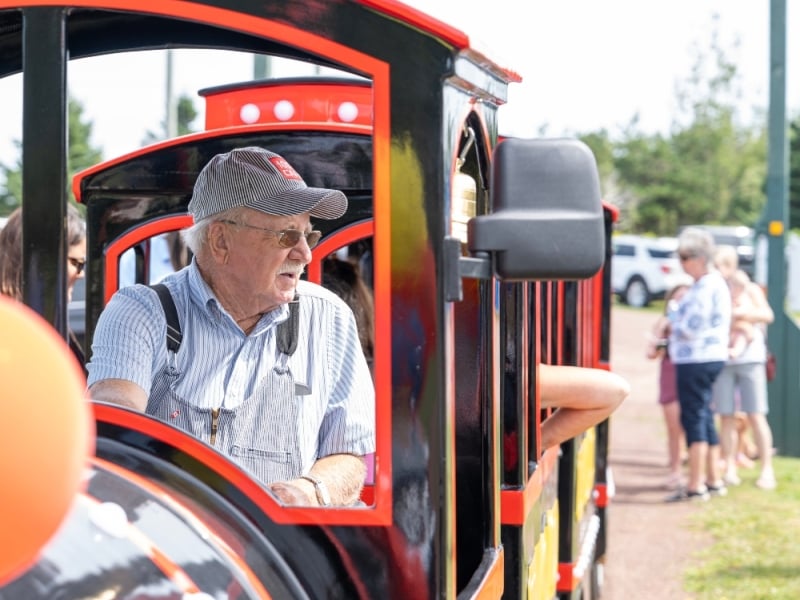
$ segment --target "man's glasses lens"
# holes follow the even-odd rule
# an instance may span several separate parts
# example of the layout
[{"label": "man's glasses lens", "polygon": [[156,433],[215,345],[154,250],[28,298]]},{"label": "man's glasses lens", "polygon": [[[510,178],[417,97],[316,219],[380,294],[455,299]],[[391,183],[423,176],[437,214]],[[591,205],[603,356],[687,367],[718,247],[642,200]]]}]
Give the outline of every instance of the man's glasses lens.
[{"label": "man's glasses lens", "polygon": [[322,233],[316,230],[306,233],[299,230],[285,230],[280,232],[279,245],[285,248],[291,248],[295,246],[299,243],[301,236],[305,236],[309,248],[314,248],[321,238]]},{"label": "man's glasses lens", "polygon": [[296,229],[290,229],[278,231],[229,220],[222,220],[221,222],[227,223],[235,226],[247,228],[269,233],[277,237],[278,245],[284,248],[293,248],[298,244],[302,236],[305,236],[309,248],[314,248],[321,238],[322,232],[315,230],[308,232]]},{"label": "man's glasses lens", "polygon": [[85,260],[72,257],[68,257],[68,261],[76,270],[78,274],[82,273],[85,267],[86,262]]}]

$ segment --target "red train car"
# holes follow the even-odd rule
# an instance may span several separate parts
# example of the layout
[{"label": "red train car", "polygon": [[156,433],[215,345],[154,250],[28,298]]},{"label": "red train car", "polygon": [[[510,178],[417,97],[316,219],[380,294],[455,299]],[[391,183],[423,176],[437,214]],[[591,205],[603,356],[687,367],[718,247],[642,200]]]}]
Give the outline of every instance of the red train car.
[{"label": "red train car", "polygon": [[[320,281],[323,258],[337,251],[367,257],[375,303],[374,324],[377,445],[373,479],[359,508],[288,508],[211,446],[153,418],[105,404],[92,404],[97,429],[96,454],[88,458],[86,483],[65,523],[34,565],[0,588],[0,598],[112,597],[293,598],[537,598],[597,596],[604,550],[606,423],[557,448],[541,448],[537,365],[543,362],[608,368],[609,293],[607,243],[614,211],[602,205],[594,160],[585,145],[569,140],[504,140],[498,144],[497,111],[517,75],[473,50],[465,34],[394,1],[295,3],[130,2],[11,5],[0,1],[1,74],[25,71],[23,165],[35,159],[43,173],[66,173],[66,155],[52,141],[54,132],[66,133],[66,73],[70,58],[156,47],[199,46],[291,57],[341,69],[349,77],[231,84],[206,90],[206,131],[155,144],[84,171],[74,181],[75,194],[86,207],[88,242],[85,346],[89,353],[96,320],[120,282],[121,256],[134,251],[135,281],[149,283],[149,240],[189,225],[187,206],[198,170],[215,154],[246,145],[264,146],[286,157],[309,184],[344,190],[350,207],[338,221],[326,222],[307,277]],[[66,309],[59,270],[64,192],[59,178],[25,176],[25,264],[54,264],[53,269],[29,272],[24,298],[63,334]]]}]

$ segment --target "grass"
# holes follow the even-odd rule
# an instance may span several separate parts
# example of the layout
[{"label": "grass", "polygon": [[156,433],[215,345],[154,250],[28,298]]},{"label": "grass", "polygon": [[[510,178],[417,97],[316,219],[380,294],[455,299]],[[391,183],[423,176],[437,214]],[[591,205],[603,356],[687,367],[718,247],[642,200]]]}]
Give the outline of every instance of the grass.
[{"label": "grass", "polygon": [[754,486],[759,469],[740,470],[742,485],[729,488],[728,496],[713,499],[702,507],[693,517],[693,526],[711,535],[713,544],[695,554],[696,565],[685,573],[685,587],[692,595],[693,600],[727,600],[800,599],[800,458],[776,457],[774,462],[778,486],[774,491],[763,491]]}]

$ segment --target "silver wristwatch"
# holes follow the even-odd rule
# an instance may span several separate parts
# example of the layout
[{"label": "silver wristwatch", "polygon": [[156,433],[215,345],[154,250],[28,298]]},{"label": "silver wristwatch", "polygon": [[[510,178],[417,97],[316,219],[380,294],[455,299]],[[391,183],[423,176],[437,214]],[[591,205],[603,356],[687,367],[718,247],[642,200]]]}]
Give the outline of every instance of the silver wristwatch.
[{"label": "silver wristwatch", "polygon": [[323,481],[318,477],[310,473],[300,476],[313,484],[315,489],[318,502],[320,506],[330,506],[331,502],[330,495],[327,487]]}]

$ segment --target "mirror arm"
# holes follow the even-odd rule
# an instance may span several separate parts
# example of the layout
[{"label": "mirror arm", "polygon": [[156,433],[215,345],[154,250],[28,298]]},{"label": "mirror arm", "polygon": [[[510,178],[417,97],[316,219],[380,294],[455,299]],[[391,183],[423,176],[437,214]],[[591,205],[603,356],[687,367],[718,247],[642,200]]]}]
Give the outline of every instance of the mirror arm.
[{"label": "mirror arm", "polygon": [[444,239],[443,249],[444,255],[445,288],[444,292],[446,301],[451,302],[463,301],[462,278],[483,279],[491,279],[493,275],[491,256],[488,252],[477,252],[471,256],[462,256],[462,244],[459,238],[449,236]]}]

